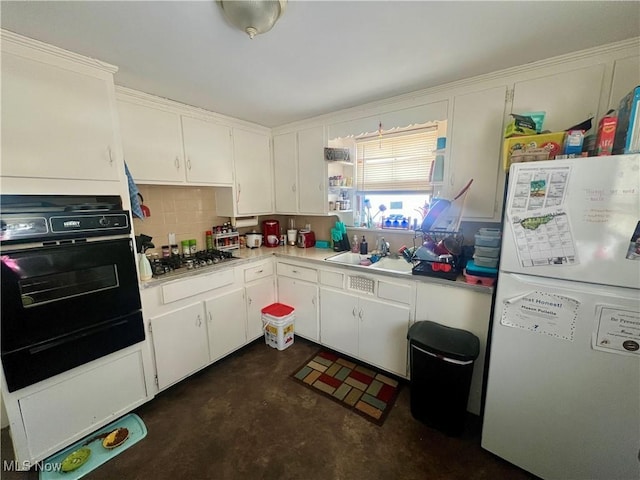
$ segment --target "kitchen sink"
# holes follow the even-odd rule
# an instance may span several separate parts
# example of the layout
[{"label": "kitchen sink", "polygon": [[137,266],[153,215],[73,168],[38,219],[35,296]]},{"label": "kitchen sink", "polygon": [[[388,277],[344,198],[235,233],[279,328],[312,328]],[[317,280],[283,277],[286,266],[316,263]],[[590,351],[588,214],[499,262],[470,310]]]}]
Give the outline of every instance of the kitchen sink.
[{"label": "kitchen sink", "polygon": [[348,252],[344,252],[325,258],[326,262],[327,261],[349,265],[360,265],[360,262],[369,258],[369,256],[357,253]]},{"label": "kitchen sink", "polygon": [[344,252],[325,258],[326,261],[347,265],[354,265],[369,269],[399,273],[404,273],[411,274],[413,265],[407,262],[404,258],[384,257],[380,259],[376,262],[369,265],[361,265],[361,262],[370,258],[370,255],[366,255],[349,252]]},{"label": "kitchen sink", "polygon": [[399,273],[404,273],[411,274],[412,270],[413,264],[408,262],[402,257],[395,258],[389,257],[384,257],[374,263],[367,268],[378,270]]}]

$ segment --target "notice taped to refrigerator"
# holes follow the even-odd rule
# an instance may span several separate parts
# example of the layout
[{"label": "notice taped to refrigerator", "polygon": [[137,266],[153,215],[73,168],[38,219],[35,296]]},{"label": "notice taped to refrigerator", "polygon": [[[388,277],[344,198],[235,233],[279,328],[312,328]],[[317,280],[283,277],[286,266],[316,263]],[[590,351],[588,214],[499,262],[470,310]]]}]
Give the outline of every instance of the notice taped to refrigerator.
[{"label": "notice taped to refrigerator", "polygon": [[592,347],[597,350],[601,350],[619,354],[640,356],[640,312],[636,311],[632,311],[605,305],[597,305],[596,310],[596,321],[595,328],[592,335]]},{"label": "notice taped to refrigerator", "polygon": [[518,169],[512,196],[509,200],[507,214],[516,244],[519,262],[522,267],[529,267],[553,265],[573,265],[578,263],[575,244],[569,219],[564,204],[571,167],[547,167],[531,166]]},{"label": "notice taped to refrigerator", "polygon": [[504,300],[501,324],[505,326],[519,328],[573,342],[575,331],[575,325],[580,302],[572,298],[538,291],[534,291],[527,294]]}]

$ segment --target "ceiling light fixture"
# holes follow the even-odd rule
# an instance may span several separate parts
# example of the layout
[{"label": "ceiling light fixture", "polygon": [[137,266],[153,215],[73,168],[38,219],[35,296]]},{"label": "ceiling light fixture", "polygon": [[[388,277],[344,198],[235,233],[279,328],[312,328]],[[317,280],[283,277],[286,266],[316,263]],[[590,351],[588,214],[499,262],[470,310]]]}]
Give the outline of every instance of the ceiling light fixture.
[{"label": "ceiling light fixture", "polygon": [[269,31],[284,12],[288,0],[217,0],[227,20],[234,26],[247,33],[252,40],[255,35],[264,33]]}]

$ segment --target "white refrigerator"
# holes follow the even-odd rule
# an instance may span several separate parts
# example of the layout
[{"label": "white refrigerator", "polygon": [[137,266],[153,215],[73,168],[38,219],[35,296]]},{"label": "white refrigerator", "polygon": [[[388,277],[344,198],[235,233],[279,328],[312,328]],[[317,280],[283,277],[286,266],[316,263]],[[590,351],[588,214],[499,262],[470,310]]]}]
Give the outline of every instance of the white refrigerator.
[{"label": "white refrigerator", "polygon": [[640,238],[640,154],[513,164],[510,170],[498,280],[492,324],[487,385],[482,434],[483,448],[544,479],[623,479],[636,480],[640,478]]}]

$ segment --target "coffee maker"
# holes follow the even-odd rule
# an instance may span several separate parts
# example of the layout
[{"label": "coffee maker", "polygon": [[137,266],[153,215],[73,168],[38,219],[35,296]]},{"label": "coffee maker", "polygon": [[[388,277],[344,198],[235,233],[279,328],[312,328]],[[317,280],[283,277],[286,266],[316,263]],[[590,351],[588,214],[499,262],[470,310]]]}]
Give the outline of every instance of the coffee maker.
[{"label": "coffee maker", "polygon": [[274,247],[278,247],[280,243],[280,228],[278,220],[266,220],[262,222],[262,230],[264,242],[264,246],[273,248]]}]

